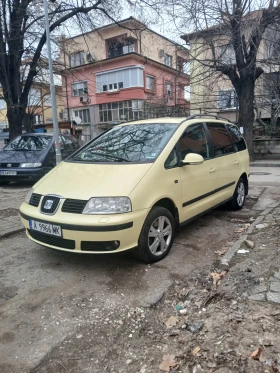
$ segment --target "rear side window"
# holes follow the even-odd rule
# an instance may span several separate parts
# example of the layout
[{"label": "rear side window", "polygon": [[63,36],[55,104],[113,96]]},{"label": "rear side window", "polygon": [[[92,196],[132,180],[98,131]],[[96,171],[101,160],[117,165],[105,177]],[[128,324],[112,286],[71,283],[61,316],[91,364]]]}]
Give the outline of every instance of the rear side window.
[{"label": "rear side window", "polygon": [[234,150],[237,151],[241,151],[246,150],[246,144],[244,139],[237,127],[233,125],[227,124],[226,125],[226,126],[231,136],[234,146]]},{"label": "rear side window", "polygon": [[192,153],[196,153],[200,155],[205,159],[209,159],[209,147],[205,131],[202,124],[198,123],[186,127],[188,128],[185,131],[179,141],[179,148],[181,155],[181,159],[184,159],[187,154]]},{"label": "rear side window", "polygon": [[219,123],[207,123],[207,125],[211,138],[213,146],[214,154],[215,157],[222,156],[234,152],[234,149],[232,141],[230,136],[226,128],[223,124]]}]

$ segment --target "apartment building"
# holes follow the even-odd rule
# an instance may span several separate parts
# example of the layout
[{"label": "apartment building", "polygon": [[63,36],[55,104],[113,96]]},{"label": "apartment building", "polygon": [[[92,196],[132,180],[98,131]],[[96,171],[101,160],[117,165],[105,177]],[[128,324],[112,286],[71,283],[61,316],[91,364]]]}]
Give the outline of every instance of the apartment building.
[{"label": "apartment building", "polygon": [[85,134],[90,134],[90,123],[93,127],[95,135],[108,128],[122,122],[144,118],[174,115],[187,115],[189,111],[189,103],[185,95],[186,88],[189,84],[189,77],[187,73],[188,57],[188,49],[183,47],[151,30],[134,18],[130,17],[116,24],[111,24],[88,33],[64,40],[61,44],[60,63],[64,64],[65,68],[62,72],[62,83],[65,119],[73,120],[76,116],[82,119],[80,126]]}]

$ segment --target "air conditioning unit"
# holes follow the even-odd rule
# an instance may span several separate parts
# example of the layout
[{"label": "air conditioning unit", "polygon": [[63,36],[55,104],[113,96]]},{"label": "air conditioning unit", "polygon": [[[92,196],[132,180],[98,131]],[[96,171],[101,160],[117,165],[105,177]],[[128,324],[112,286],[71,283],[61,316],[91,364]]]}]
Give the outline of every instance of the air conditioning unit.
[{"label": "air conditioning unit", "polygon": [[84,104],[88,103],[88,98],[85,96],[81,96],[80,99],[80,103],[84,103]]},{"label": "air conditioning unit", "polygon": [[88,62],[94,62],[95,61],[94,54],[92,52],[88,52],[86,56],[87,63]]},{"label": "air conditioning unit", "polygon": [[162,57],[160,58],[164,57],[164,51],[165,50],[161,49],[159,51],[159,57]]}]

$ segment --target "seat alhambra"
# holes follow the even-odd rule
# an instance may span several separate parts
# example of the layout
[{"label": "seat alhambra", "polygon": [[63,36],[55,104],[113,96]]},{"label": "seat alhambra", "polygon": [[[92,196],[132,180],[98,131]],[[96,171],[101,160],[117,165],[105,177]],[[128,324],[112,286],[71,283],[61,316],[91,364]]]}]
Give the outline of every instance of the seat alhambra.
[{"label": "seat alhambra", "polygon": [[243,207],[248,190],[249,164],[249,156],[244,139],[236,126],[226,120],[208,116],[198,115],[186,118],[165,118],[145,120],[118,125],[100,135],[78,150],[42,178],[28,193],[20,209],[21,216],[28,238],[42,245],[59,250],[78,253],[114,253],[131,249],[135,256],[146,262],[154,262],[163,259],[172,247],[175,232],[188,222],[226,202],[233,209],[237,210]]}]

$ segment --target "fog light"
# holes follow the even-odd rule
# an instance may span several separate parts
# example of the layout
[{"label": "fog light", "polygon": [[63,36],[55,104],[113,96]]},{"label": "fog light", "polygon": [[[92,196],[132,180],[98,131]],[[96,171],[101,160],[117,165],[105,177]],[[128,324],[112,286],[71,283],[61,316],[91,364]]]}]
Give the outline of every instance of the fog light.
[{"label": "fog light", "polygon": [[118,249],[120,245],[120,241],[112,241],[108,242],[104,242],[104,249],[108,251],[112,251]]}]

